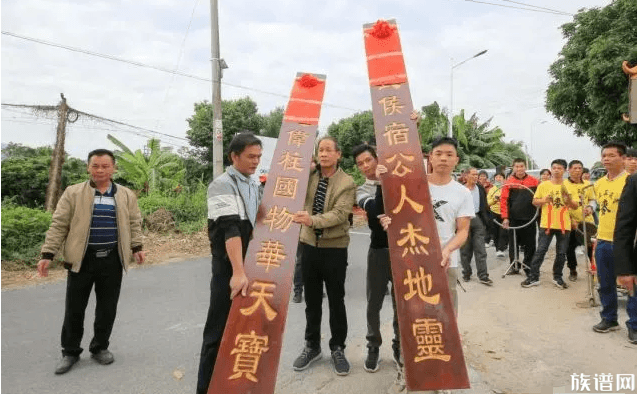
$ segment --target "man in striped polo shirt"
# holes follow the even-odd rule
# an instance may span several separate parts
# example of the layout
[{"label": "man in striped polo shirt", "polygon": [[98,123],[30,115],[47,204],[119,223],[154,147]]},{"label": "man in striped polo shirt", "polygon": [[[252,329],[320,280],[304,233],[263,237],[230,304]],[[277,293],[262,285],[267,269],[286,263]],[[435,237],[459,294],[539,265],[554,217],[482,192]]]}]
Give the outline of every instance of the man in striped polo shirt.
[{"label": "man in striped polo shirt", "polygon": [[89,346],[90,356],[102,365],[111,364],[115,359],[108,349],[110,336],[113,328],[120,291],[123,271],[133,259],[139,264],[143,263],[145,257],[142,246],[141,216],[136,196],[130,189],[112,182],[111,178],[115,170],[115,157],[110,150],[98,149],[89,153],[88,162],[89,181],[70,186],[65,190],[58,203],[42,249],[42,258],[37,265],[40,276],[47,276],[50,263],[54,256],[61,250],[68,273],[64,321],[61,335],[62,359],[55,368],[55,374],[67,373],[78,360],[83,350],[80,346],[84,330],[83,325],[86,308],[93,285],[95,285],[96,303],[94,334]]},{"label": "man in striped polo shirt", "polygon": [[302,224],[300,235],[300,246],[302,250],[302,274],[305,292],[306,312],[305,346],[301,354],[293,363],[294,370],[301,371],[306,369],[321,356],[321,331],[323,282],[325,284],[329,306],[330,328],[332,336],[329,342],[334,370],[337,375],[348,375],[351,368],[344,352],[348,327],[345,303],[345,281],[346,277],[350,226],[348,219],[355,202],[356,186],[351,176],[345,173],[337,164],[342,154],[336,139],[327,135],[318,140],[317,153],[319,163],[310,176],[303,210],[296,213],[293,218],[294,222]]}]

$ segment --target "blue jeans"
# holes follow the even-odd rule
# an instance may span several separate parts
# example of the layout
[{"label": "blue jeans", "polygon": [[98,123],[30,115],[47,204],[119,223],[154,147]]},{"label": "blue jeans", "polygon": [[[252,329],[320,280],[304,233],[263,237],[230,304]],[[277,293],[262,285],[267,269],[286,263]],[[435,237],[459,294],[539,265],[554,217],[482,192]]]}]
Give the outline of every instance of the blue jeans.
[{"label": "blue jeans", "polygon": [[[618,318],[618,304],[616,284],[616,278],[614,266],[613,249],[613,243],[608,241],[598,240],[595,255],[597,267],[597,272],[599,283],[599,294],[602,307],[600,314],[601,318],[609,322],[617,322]],[[627,312],[630,319],[625,323],[631,328],[637,330],[637,296],[629,297],[627,301]]]},{"label": "blue jeans", "polygon": [[539,280],[540,273],[540,269],[553,237],[554,235],[556,239],[556,255],[553,266],[553,279],[561,279],[563,269],[566,259],[566,254],[569,240],[570,232],[561,233],[561,230],[557,230],[551,229],[547,235],[544,228],[540,228],[538,240],[538,247],[531,262],[531,269],[528,275],[528,279],[535,281]]}]

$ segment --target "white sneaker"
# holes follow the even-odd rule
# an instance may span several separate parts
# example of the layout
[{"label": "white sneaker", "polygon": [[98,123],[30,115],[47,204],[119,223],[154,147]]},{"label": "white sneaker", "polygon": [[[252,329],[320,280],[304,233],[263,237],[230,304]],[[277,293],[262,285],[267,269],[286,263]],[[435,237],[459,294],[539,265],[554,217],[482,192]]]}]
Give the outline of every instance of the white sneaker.
[{"label": "white sneaker", "polygon": [[497,251],[496,254],[497,257],[504,257],[505,255],[503,251]]},{"label": "white sneaker", "polygon": [[397,387],[398,391],[401,392],[405,390],[406,388],[406,384],[404,374],[404,370],[401,366],[397,372],[397,376],[394,383]]}]

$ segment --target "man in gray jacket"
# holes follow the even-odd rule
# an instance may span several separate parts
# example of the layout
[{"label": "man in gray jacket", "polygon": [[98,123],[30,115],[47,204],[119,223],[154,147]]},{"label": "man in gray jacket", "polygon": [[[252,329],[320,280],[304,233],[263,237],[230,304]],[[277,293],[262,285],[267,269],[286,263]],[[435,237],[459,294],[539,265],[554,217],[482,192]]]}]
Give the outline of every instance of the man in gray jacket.
[{"label": "man in gray jacket", "polygon": [[51,260],[61,249],[65,267],[68,271],[64,321],[61,335],[62,359],[55,368],[55,374],[67,373],[77,361],[82,351],[81,345],[85,312],[93,285],[95,285],[96,303],[94,334],[89,346],[92,358],[102,365],[111,364],[115,359],[108,349],[110,336],[113,328],[121,286],[122,272],[134,258],[138,264],[143,263],[145,257],[142,247],[141,217],[136,196],[130,189],[114,183],[111,178],[115,170],[115,158],[111,150],[97,149],[88,154],[88,170],[91,179],[86,182],[70,186],[65,190],[58,203],[42,249],[42,258],[37,265],[40,276],[47,276]]},{"label": "man in gray jacket", "polygon": [[246,296],[249,282],[244,270],[244,260],[256,221],[261,196],[258,185],[251,177],[258,167],[262,153],[262,145],[260,140],[251,133],[240,133],[233,138],[228,148],[232,165],[227,167],[226,171],[211,182],[208,189],[208,232],[212,256],[212,277],[210,285],[210,302],[203,334],[196,394],[207,394],[221,341],[230,311],[232,300],[236,295]]}]

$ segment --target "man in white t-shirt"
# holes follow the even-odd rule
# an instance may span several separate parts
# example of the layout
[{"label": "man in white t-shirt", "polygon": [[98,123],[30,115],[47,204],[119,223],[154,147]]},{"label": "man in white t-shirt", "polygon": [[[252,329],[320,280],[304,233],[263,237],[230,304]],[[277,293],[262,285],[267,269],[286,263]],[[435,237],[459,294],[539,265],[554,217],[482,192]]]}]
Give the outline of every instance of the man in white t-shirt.
[{"label": "man in white t-shirt", "polygon": [[[454,307],[457,314],[457,294],[456,290],[457,270],[460,261],[459,248],[467,241],[471,219],[475,216],[473,200],[470,191],[452,178],[452,173],[459,161],[457,150],[457,142],[454,138],[442,137],[432,142],[432,150],[428,158],[433,168],[432,173],[427,175],[437,228],[442,248],[442,257],[441,265],[447,269],[449,287],[454,303]],[[386,230],[392,219],[388,216],[382,216],[380,222]],[[378,172],[382,173],[387,170],[384,166],[378,164]]]}]

